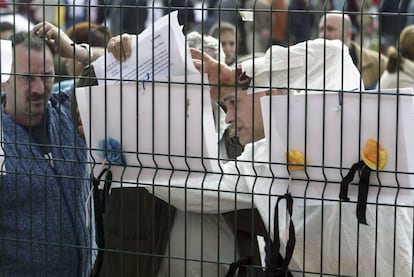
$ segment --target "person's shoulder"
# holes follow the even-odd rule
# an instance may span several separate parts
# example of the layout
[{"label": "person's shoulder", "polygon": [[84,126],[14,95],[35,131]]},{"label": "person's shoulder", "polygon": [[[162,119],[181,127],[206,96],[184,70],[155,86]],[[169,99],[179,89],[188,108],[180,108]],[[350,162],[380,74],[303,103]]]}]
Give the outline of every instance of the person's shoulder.
[{"label": "person's shoulder", "polygon": [[318,38],[316,39],[308,40],[297,44],[292,47],[290,47],[291,51],[301,52],[302,54],[304,51],[308,55],[312,55],[315,59],[320,59],[322,55],[326,57],[334,57],[343,53],[348,53],[348,48],[342,41],[338,40],[330,40],[322,38]]},{"label": "person's shoulder", "polygon": [[382,56],[386,57],[383,54],[378,51],[363,47],[361,51],[367,55],[372,56],[377,58]]},{"label": "person's shoulder", "polygon": [[414,87],[414,61],[408,60],[410,59],[405,58],[403,63],[402,66],[403,69],[395,73],[395,79],[399,81],[400,87]]},{"label": "person's shoulder", "polygon": [[296,46],[299,46],[308,48],[324,50],[325,49],[342,49],[347,48],[345,44],[340,40],[334,39],[336,40],[330,40],[322,38],[318,38],[310,40],[309,40],[296,44]]},{"label": "person's shoulder", "polygon": [[72,79],[67,79],[69,80],[65,80],[58,82],[54,83],[52,89],[52,93],[55,94],[59,93],[60,92],[65,91],[69,88],[72,88],[74,85],[74,80]]},{"label": "person's shoulder", "polygon": [[51,93],[50,101],[53,107],[54,107],[59,104],[64,104],[70,102],[70,96],[72,93],[74,88],[73,81],[71,86],[69,81],[66,85],[59,84],[61,85],[59,85],[57,90],[52,90],[52,95]]},{"label": "person's shoulder", "polygon": [[405,72],[407,72],[411,74],[412,75],[414,75],[414,61],[411,60],[407,58],[405,58],[404,61],[403,67]]},{"label": "person's shoulder", "polygon": [[306,42],[311,44],[320,45],[325,45],[330,46],[341,47],[344,45],[341,40],[337,39],[330,40],[328,39],[321,38],[317,38],[315,39],[314,39],[303,42],[301,43],[306,43]]},{"label": "person's shoulder", "polygon": [[264,138],[259,140],[252,143],[249,143],[245,145],[243,153],[238,157],[238,160],[247,160],[262,161],[266,161],[268,158],[267,142],[266,138]]},{"label": "person's shoulder", "polygon": [[380,52],[376,50],[370,49],[365,47],[361,47],[357,42],[353,41],[351,41],[351,43],[355,49],[356,53],[362,52],[362,55],[375,59],[377,59],[381,58],[383,60],[387,60],[387,57]]},{"label": "person's shoulder", "polygon": [[377,84],[376,89],[380,88],[383,89],[391,89],[391,91],[395,91],[395,90],[398,86],[399,88],[414,87],[414,65],[411,69],[411,71],[406,69],[409,69],[404,67],[404,71],[398,71],[391,73],[387,71],[384,71],[384,72],[381,76],[380,82]]}]

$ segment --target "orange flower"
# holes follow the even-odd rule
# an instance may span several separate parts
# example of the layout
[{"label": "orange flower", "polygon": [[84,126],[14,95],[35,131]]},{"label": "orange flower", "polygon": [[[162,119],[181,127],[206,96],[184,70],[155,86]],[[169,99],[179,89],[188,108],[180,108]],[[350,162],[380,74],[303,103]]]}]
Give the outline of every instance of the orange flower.
[{"label": "orange flower", "polygon": [[304,170],[305,166],[305,160],[303,155],[300,151],[294,150],[286,152],[286,156],[288,165],[289,172],[290,171]]},{"label": "orange flower", "polygon": [[[362,151],[362,158],[366,165],[372,169],[373,170],[377,170],[377,161],[378,163],[378,170],[382,170],[385,166],[387,157],[387,154],[385,150],[382,146],[378,144],[376,140],[372,139],[368,139],[368,140],[365,146]],[[379,158],[378,156],[377,154],[379,154]]]}]

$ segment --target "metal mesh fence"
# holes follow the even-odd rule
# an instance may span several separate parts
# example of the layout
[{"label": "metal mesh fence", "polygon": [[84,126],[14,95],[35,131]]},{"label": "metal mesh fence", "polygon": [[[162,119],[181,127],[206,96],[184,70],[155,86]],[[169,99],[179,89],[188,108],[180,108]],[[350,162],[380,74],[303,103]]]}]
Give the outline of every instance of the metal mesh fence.
[{"label": "metal mesh fence", "polygon": [[414,1],[300,0],[159,0],[113,1],[0,1],[0,43],[2,83],[0,170],[0,276],[414,276],[414,243],[414,162],[413,94],[414,80]]}]

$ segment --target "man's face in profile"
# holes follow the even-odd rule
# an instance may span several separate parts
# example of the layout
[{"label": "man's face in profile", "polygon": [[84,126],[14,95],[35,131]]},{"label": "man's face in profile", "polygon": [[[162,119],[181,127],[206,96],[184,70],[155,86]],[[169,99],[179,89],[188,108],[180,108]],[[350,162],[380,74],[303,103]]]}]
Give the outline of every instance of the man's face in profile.
[{"label": "man's face in profile", "polygon": [[264,130],[261,111],[260,97],[266,94],[265,93],[249,94],[244,90],[239,90],[237,91],[225,93],[222,97],[221,103],[224,107],[226,111],[226,123],[231,124],[235,128],[240,144],[245,145],[264,138]]}]

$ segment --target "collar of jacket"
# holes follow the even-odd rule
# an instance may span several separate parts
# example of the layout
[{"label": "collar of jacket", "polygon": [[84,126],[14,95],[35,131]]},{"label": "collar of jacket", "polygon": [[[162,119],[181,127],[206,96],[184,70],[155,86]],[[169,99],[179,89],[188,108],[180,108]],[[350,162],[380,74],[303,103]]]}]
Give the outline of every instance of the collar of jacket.
[{"label": "collar of jacket", "polygon": [[[354,62],[354,63],[360,71],[364,70],[368,67],[373,65],[373,61],[371,57],[368,54],[367,50],[363,48],[361,49],[360,45],[353,41],[351,41],[349,49],[350,53],[351,56]],[[362,55],[362,59],[361,61],[361,57]]]},{"label": "collar of jacket", "polygon": [[402,71],[408,75],[413,77],[414,79],[414,61],[409,60],[408,58],[404,58],[404,63],[402,65]]}]

